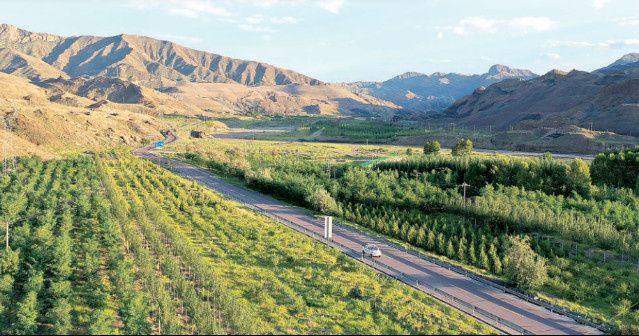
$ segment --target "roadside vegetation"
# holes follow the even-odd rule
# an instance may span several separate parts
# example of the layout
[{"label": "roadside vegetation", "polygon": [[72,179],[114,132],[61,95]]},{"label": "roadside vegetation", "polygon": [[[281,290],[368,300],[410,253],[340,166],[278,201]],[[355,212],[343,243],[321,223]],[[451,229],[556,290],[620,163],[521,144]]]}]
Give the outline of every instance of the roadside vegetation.
[{"label": "roadside vegetation", "polygon": [[[497,276],[515,285],[561,304],[569,308],[615,324],[622,330],[639,324],[639,311],[631,305],[639,300],[637,264],[639,260],[639,198],[636,190],[609,185],[589,172],[597,168],[578,160],[567,162],[553,160],[550,155],[537,159],[489,157],[482,156],[414,155],[407,159],[377,163],[370,169],[348,162],[329,162],[315,158],[297,157],[289,153],[266,153],[254,148],[245,151],[193,145],[185,158],[224,176],[236,177],[249,187],[298,205],[343,218],[385,236]],[[545,269],[548,276],[537,279],[527,279],[525,275],[513,274],[514,265],[523,265],[533,270]],[[513,246],[524,252],[518,264],[511,258]],[[461,182],[469,183],[465,202]],[[623,173],[623,166],[616,166]]]},{"label": "roadside vegetation", "polygon": [[19,159],[18,173],[0,178],[0,220],[3,225],[1,240],[5,242],[4,222],[9,222],[9,248],[0,248],[0,329],[3,334],[239,334],[328,333],[345,334],[486,334],[494,331],[457,311],[442,305],[427,295],[372,271],[342,254],[297,233],[272,220],[244,209],[239,205],[122,150],[111,150],[93,158],[84,156],[44,162],[37,157]]},{"label": "roadside vegetation", "polygon": [[[107,169],[113,175],[117,189],[122,191],[122,196],[135,212],[134,218],[138,223],[149,222],[141,230],[147,240],[153,240],[154,230],[166,247],[173,250],[190,285],[199,290],[201,301],[211,291],[211,300],[225,293],[232,306],[224,300],[217,303],[226,321],[235,321],[223,329],[237,333],[364,333],[368,334],[409,333],[485,333],[491,330],[449,308],[437,303],[427,295],[379,275],[335,250],[327,248],[309,238],[303,236],[270,219],[241,208],[237,203],[226,200],[201,186],[121,152],[117,161],[112,161]],[[160,264],[170,257],[171,253],[161,258]],[[196,313],[201,310],[194,306],[192,311]],[[164,247],[158,246],[159,253]]]}]

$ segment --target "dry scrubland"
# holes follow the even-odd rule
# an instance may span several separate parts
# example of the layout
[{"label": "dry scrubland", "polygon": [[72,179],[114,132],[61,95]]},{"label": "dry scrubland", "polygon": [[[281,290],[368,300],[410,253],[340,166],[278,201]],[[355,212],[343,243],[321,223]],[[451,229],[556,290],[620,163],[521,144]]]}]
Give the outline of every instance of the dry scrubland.
[{"label": "dry scrubland", "polygon": [[[60,151],[83,151],[88,149],[124,145],[139,145],[150,133],[160,137],[159,131],[166,124],[151,116],[109,105],[94,109],[85,108],[95,102],[89,99],[68,94],[79,107],[49,101],[46,90],[30,83],[26,80],[9,75],[0,73],[0,111],[5,113],[14,111],[14,106],[19,110],[19,116],[13,121],[15,150],[15,155],[39,155],[45,158],[59,157]],[[3,136],[3,140],[9,140],[9,136]],[[30,101],[24,98],[29,97]]]}]

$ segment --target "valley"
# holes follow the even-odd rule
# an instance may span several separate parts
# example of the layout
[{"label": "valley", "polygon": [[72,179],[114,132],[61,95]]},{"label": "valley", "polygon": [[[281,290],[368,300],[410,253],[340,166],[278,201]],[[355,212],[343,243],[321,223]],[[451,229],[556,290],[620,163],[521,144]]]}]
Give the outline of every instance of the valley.
[{"label": "valley", "polygon": [[[0,23],[0,155],[0,228],[0,333],[5,334],[344,334],[638,334],[639,322],[639,53],[627,53],[612,63],[592,71],[546,69],[544,74],[494,63],[488,56],[473,55],[460,64],[428,57],[401,67],[425,63],[471,70],[462,72],[406,72],[383,81],[332,82],[265,62],[232,57],[184,46],[168,39],[230,51],[223,41],[235,40],[233,30],[208,30],[206,38],[169,34],[96,36],[88,34],[71,36],[36,32]],[[178,2],[151,1],[121,4],[123,28],[128,15],[142,9],[198,21],[205,15],[214,15],[213,24],[235,24],[235,30],[256,35],[242,42],[255,48],[287,44],[277,36],[293,25],[322,26],[293,17],[237,16],[206,1]],[[480,33],[493,34],[504,27],[517,32],[516,22],[478,17],[461,20],[457,26],[437,26],[436,38],[476,38]],[[259,9],[314,6],[336,19],[339,11],[362,5],[347,1],[284,3],[275,1]],[[331,48],[331,43],[300,35],[277,55],[304,51],[310,61],[314,47]],[[380,49],[339,65],[342,72],[367,65],[370,58],[389,57],[396,44],[381,45]],[[557,23],[526,17],[529,26],[523,36],[541,34]],[[370,42],[355,36],[338,46],[346,52]],[[309,74],[322,72],[327,62],[306,62]],[[364,255],[364,245],[377,245],[382,256]],[[397,69],[388,58],[376,75]],[[474,64],[495,64],[479,72]],[[560,54],[540,55],[559,62]],[[332,217],[332,229],[325,227],[326,216]],[[562,44],[547,41],[546,49]],[[614,45],[634,45],[629,39]],[[237,6],[258,6],[239,1]]]}]

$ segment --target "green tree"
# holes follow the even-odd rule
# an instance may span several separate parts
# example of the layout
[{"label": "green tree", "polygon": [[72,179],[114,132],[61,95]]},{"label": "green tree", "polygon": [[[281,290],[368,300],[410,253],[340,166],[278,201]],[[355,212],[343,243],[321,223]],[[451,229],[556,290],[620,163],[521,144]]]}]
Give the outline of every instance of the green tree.
[{"label": "green tree", "polygon": [[406,155],[411,156],[412,156],[413,152],[413,149],[412,148],[408,148],[406,151]]},{"label": "green tree", "polygon": [[468,155],[472,153],[473,148],[473,144],[471,140],[467,139],[461,139],[452,149],[452,154],[453,156],[457,156]]},{"label": "green tree", "polygon": [[575,191],[583,197],[590,197],[591,189],[591,183],[590,170],[587,164],[583,160],[579,159],[576,159],[570,162],[567,172],[566,180],[567,192]]},{"label": "green tree", "polygon": [[37,319],[39,315],[38,310],[38,306],[37,291],[31,291],[26,294],[24,299],[18,306],[16,313],[16,322],[13,327],[14,329],[14,333],[18,335],[33,335],[37,330],[38,326]]},{"label": "green tree", "polygon": [[495,246],[492,243],[489,248],[488,256],[489,256],[491,263],[491,271],[495,274],[501,274],[503,266],[501,261],[497,253]]},{"label": "green tree", "polygon": [[93,309],[90,314],[89,319],[89,323],[87,329],[87,333],[93,335],[103,335],[112,334],[113,330],[112,325],[114,321],[113,316],[109,314],[103,309]]},{"label": "green tree", "polygon": [[457,259],[462,262],[465,262],[467,258],[466,257],[466,247],[465,240],[466,239],[462,238],[459,243],[457,251]]},{"label": "green tree", "polygon": [[322,188],[316,190],[306,197],[306,201],[316,210],[328,215],[336,215],[338,211],[338,207],[335,199],[331,196],[329,192]]},{"label": "green tree", "polygon": [[472,265],[477,265],[477,261],[478,261],[475,250],[475,246],[474,242],[471,242],[468,252],[469,262]]},{"label": "green tree", "polygon": [[439,154],[441,150],[441,146],[439,142],[437,141],[428,141],[430,142],[426,142],[424,146],[424,154]]},{"label": "green tree", "polygon": [[49,322],[52,326],[50,332],[53,334],[59,335],[68,334],[69,330],[71,326],[71,306],[66,298],[61,298],[55,302],[52,308],[47,312],[46,317]]},{"label": "green tree", "polygon": [[544,284],[548,277],[545,263],[545,259],[535,253],[530,246],[529,236],[522,237],[520,236],[509,236],[505,255],[504,272],[508,280],[519,288],[526,290],[536,288]]},{"label": "green tree", "polygon": [[447,256],[452,259],[454,258],[455,254],[455,250],[451,240],[449,240],[446,249],[446,256]]}]

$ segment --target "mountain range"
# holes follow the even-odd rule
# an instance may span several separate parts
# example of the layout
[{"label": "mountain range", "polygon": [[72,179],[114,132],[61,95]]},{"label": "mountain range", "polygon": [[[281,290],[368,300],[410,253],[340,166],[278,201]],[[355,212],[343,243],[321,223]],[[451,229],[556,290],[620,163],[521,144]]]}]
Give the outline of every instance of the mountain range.
[{"label": "mountain range", "polygon": [[[383,114],[391,115],[400,108],[395,104],[362,94],[355,94],[294,71],[283,69],[260,62],[241,60],[184,47],[175,43],[146,37],[125,34],[108,37],[83,36],[61,37],[56,35],[31,32],[3,23],[0,27],[0,71],[32,80],[35,84],[51,89],[56,92],[65,91],[97,101],[104,100],[116,103],[138,104],[143,103],[149,107],[160,106],[153,100],[191,102],[195,103],[186,107],[193,114],[221,113],[298,114],[342,114],[346,113]],[[149,91],[141,87],[155,89],[150,98]],[[166,97],[157,97],[157,92]]]},{"label": "mountain range", "polygon": [[354,92],[369,95],[392,102],[406,109],[421,111],[442,111],[451,105],[458,99],[473,92],[478,87],[487,86],[508,78],[530,79],[538,76],[529,70],[512,69],[504,65],[497,64],[492,66],[487,73],[477,75],[469,75],[454,73],[442,73],[438,72],[428,75],[416,72],[408,72],[383,82],[363,82],[343,83],[337,84]]},{"label": "mountain range", "polygon": [[[137,116],[142,112],[146,115],[174,114],[187,116],[233,114],[291,115],[308,114],[379,116],[386,120],[409,119],[438,123],[506,130],[514,128],[558,128],[574,125],[585,128],[626,134],[639,133],[639,53],[628,54],[611,64],[591,73],[574,70],[567,73],[555,69],[540,77],[529,70],[513,69],[503,65],[494,65],[484,74],[435,73],[430,75],[414,72],[405,73],[383,82],[364,82],[329,84],[302,74],[260,62],[241,60],[184,47],[172,42],[126,34],[108,37],[84,36],[63,37],[51,34],[31,32],[4,23],[0,27],[0,70],[5,89],[12,92],[8,99],[20,100],[19,105],[30,113],[33,123],[39,118],[53,122],[46,110],[72,121],[84,115],[125,116],[129,119],[112,118],[119,123],[137,123],[124,138],[115,137],[104,129],[117,129],[103,124],[95,132],[96,144],[141,142],[145,133],[165,125]],[[63,129],[66,133],[77,134],[89,124],[96,125],[98,119],[69,123],[74,129]],[[26,119],[16,123],[24,136],[41,129],[33,126],[27,132]],[[11,91],[12,87],[28,87],[31,94]],[[62,135],[53,133],[43,138],[60,139]],[[47,142],[32,142],[36,147]]]},{"label": "mountain range", "polygon": [[529,80],[507,79],[486,88],[478,88],[472,94],[458,100],[435,119],[449,119],[460,125],[480,127],[491,127],[497,130],[504,130],[515,125],[522,127],[554,127],[573,125],[600,131],[610,131],[627,135],[639,133],[639,54],[628,54],[610,65],[592,72],[574,70],[567,72],[552,70],[542,76]]}]

